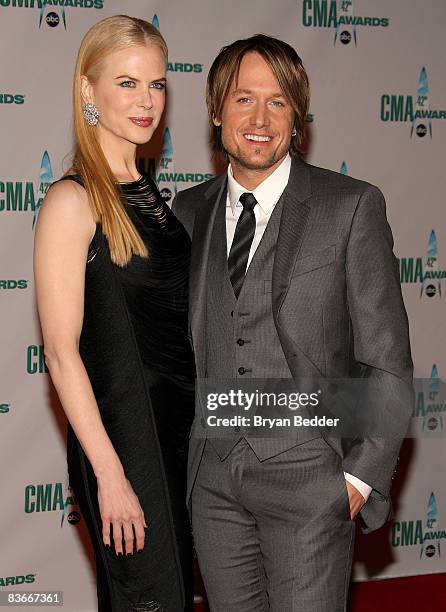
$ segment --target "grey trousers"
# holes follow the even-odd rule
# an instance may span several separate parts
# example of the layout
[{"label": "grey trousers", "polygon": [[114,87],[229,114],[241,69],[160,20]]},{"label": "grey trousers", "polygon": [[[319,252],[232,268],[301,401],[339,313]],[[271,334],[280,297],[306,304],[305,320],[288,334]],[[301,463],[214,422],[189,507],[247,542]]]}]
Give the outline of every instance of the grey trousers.
[{"label": "grey trousers", "polygon": [[245,439],[240,441],[225,460],[221,461],[211,444],[207,440],[192,495],[191,511],[195,546],[211,612],[345,612],[353,553],[355,523],[350,518],[348,497],[340,458],[321,437],[296,446],[261,463]]}]

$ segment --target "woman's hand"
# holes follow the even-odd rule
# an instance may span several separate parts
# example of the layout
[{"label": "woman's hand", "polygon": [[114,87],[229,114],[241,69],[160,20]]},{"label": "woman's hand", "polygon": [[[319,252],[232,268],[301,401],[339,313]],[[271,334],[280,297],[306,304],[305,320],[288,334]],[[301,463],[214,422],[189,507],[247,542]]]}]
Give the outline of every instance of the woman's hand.
[{"label": "woman's hand", "polygon": [[100,512],[102,520],[102,535],[104,544],[110,547],[110,527],[113,526],[113,538],[116,554],[133,554],[135,543],[137,552],[144,548],[145,534],[144,530],[147,526],[142,508],[130,482],[126,479],[124,474],[110,476],[110,475],[98,477],[98,499]]}]

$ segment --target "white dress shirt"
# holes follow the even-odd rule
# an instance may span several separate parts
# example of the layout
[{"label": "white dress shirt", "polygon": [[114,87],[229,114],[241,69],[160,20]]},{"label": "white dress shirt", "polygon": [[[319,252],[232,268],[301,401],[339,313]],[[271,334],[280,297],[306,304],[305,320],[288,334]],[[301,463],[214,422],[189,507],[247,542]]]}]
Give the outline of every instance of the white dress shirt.
[{"label": "white dress shirt", "polygon": [[[227,255],[229,254],[235,232],[236,225],[243,208],[239,200],[241,194],[248,192],[253,194],[257,201],[254,211],[256,227],[247,263],[248,268],[263,235],[274,208],[288,183],[291,167],[291,158],[288,154],[274,172],[269,176],[252,191],[245,188],[236,181],[233,175],[231,165],[228,166],[228,183],[226,209],[226,221]],[[359,491],[366,501],[372,491],[371,487],[353,475],[344,472],[345,478]]]}]

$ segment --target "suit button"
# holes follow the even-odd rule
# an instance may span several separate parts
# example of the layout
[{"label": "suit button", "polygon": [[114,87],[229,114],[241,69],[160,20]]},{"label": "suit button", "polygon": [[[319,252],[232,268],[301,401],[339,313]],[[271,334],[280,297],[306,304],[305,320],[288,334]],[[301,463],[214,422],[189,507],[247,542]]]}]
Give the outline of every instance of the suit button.
[{"label": "suit button", "polygon": [[238,426],[234,427],[234,431],[238,433],[239,431],[240,433],[240,428],[241,427]]},{"label": "suit button", "polygon": [[202,428],[206,428],[206,422],[204,418],[202,416],[201,420],[201,424]]},{"label": "suit button", "polygon": [[237,343],[239,346],[243,346],[245,342],[243,339],[239,338],[238,340],[237,338]]},{"label": "suit button", "polygon": [[244,375],[246,371],[247,370],[243,367],[239,367],[241,368],[238,368],[238,372],[240,375]]}]

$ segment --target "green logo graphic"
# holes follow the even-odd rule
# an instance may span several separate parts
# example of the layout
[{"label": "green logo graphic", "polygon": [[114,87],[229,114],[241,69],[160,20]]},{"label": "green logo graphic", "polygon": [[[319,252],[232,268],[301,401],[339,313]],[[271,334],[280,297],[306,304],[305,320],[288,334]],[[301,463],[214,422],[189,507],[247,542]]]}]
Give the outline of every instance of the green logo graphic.
[{"label": "green logo graphic", "polygon": [[28,288],[28,280],[0,280],[0,290],[26,289]]},{"label": "green logo graphic", "polygon": [[196,63],[194,64],[190,63],[172,62],[168,62],[167,70],[173,72],[196,73],[203,73],[203,64]]},{"label": "green logo graphic", "polygon": [[349,44],[353,39],[356,47],[358,36],[358,27],[389,27],[390,19],[385,17],[356,16],[353,4],[353,0],[302,0],[302,25],[305,27],[322,28],[334,30],[333,44],[340,42],[344,45]]},{"label": "green logo graphic", "polygon": [[420,284],[420,298],[426,296],[430,298],[435,297],[441,298],[442,290],[442,280],[446,278],[446,270],[442,270],[439,266],[438,257],[438,245],[435,231],[432,230],[429,238],[425,261],[420,257],[403,257],[399,259],[400,273],[400,279],[401,283]]},{"label": "green logo graphic", "polygon": [[[199,63],[183,62],[168,62],[167,69],[168,72],[195,73],[203,73],[203,64]],[[152,24],[160,31],[160,23],[157,14],[155,14],[152,19]]]},{"label": "green logo graphic", "polygon": [[431,109],[430,105],[428,80],[426,68],[422,67],[419,75],[417,93],[414,95],[385,93],[381,95],[380,106],[380,118],[382,122],[399,123],[410,123],[410,137],[412,138],[414,134],[421,138],[428,134],[432,139],[432,120],[446,120],[446,110],[439,110]]},{"label": "green logo graphic", "polygon": [[426,388],[420,389],[417,394],[417,399],[414,408],[413,416],[419,418],[420,422],[421,431],[426,432],[443,431],[443,414],[446,413],[446,402],[442,401],[440,394],[440,380],[437,365],[433,363],[430,380]]},{"label": "green logo graphic", "polygon": [[17,586],[17,585],[30,584],[34,583],[36,579],[36,574],[28,574],[26,575],[17,575],[4,577],[0,577],[0,587]]},{"label": "green logo graphic", "polygon": [[21,105],[24,104],[25,100],[25,95],[23,94],[13,94],[1,93],[0,96],[0,104],[8,105],[13,104]]},{"label": "green logo graphic", "polygon": [[24,510],[26,514],[45,512],[50,512],[61,511],[61,528],[66,518],[68,523],[75,525],[80,522],[80,512],[72,507],[78,507],[73,493],[71,487],[66,487],[65,492],[62,482],[57,483],[37,484],[38,485],[30,484],[25,487],[24,496]]},{"label": "green logo graphic", "polygon": [[0,0],[0,7],[39,9],[38,25],[39,29],[45,24],[51,28],[57,28],[62,22],[65,30],[67,29],[66,8],[98,9],[102,9],[104,4],[104,0]]},{"label": "green logo graphic", "polygon": [[31,345],[27,347],[27,374],[34,374],[49,373],[45,363],[44,349],[44,345]]},{"label": "green logo graphic", "polygon": [[426,519],[422,519],[405,521],[395,521],[392,527],[392,535],[391,542],[393,547],[397,548],[418,545],[420,551],[419,558],[421,559],[423,555],[430,558],[436,555],[441,556],[441,540],[446,539],[446,531],[438,528],[438,513],[436,499],[433,491],[428,498],[427,506]]},{"label": "green logo graphic", "polygon": [[26,212],[30,211],[35,212],[40,205],[41,201],[35,194],[34,185],[31,181],[22,182],[0,181],[0,212]]},{"label": "green logo graphic", "polygon": [[7,414],[10,410],[10,404],[5,403],[1,403],[3,404],[0,404],[0,414]]},{"label": "green logo graphic", "polygon": [[0,181],[0,212],[23,213],[32,213],[32,228],[34,229],[40,207],[47,192],[53,181],[53,174],[50,160],[48,152],[45,150],[42,156],[40,167],[38,185],[36,189],[32,181]]}]

